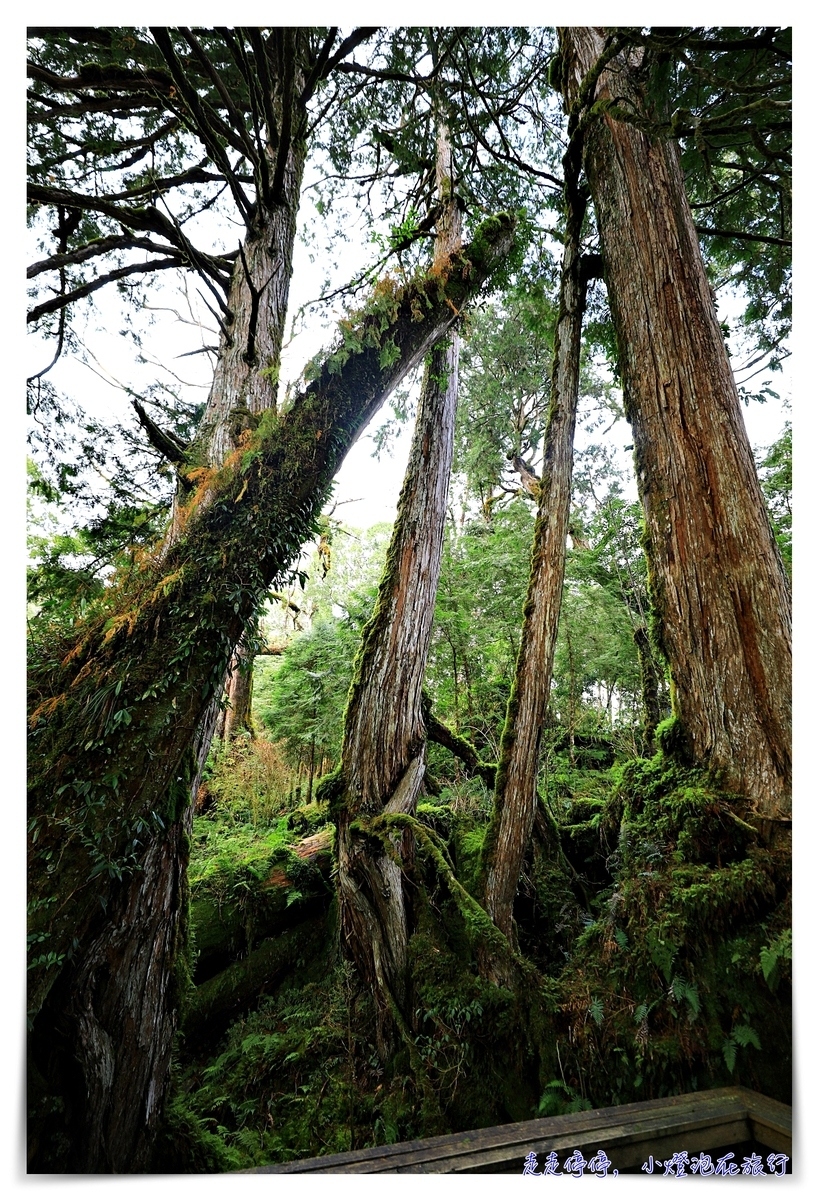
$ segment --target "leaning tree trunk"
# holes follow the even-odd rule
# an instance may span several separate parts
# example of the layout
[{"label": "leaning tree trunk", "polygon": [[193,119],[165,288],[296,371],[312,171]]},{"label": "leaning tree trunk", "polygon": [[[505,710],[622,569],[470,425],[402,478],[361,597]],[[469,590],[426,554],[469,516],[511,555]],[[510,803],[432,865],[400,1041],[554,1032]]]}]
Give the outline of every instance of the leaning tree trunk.
[{"label": "leaning tree trunk", "polygon": [[582,101],[596,106],[585,133],[585,162],[602,243],[605,276],[618,343],[626,413],[633,427],[637,480],[645,515],[645,542],[657,638],[673,678],[674,746],[692,761],[715,769],[728,787],[749,798],[760,818],[786,823],[791,812],[790,686],[791,626],[789,589],[765,508],[733,378],[686,196],[676,144],[650,136],[628,118],[642,119],[644,108],[628,54],[619,52],[595,80],[590,75],[606,46],[604,29],[571,27],[560,31],[564,94],[575,103],[585,78],[588,82]]},{"label": "leaning tree trunk", "polygon": [[[409,461],[375,610],[363,637],[346,716],[341,765],[343,792],[338,820],[338,881],[342,937],[363,979],[372,988],[376,1003],[378,1039],[383,1056],[390,1045],[396,1013],[404,1010],[409,932],[401,862],[411,856],[411,834],[408,829],[390,839],[390,845],[377,852],[366,832],[366,819],[386,813],[413,813],[424,775],[426,735],[422,710],[422,687],[428,654],[440,568],[453,449],[458,380],[459,337],[456,333],[436,345],[427,359]],[[441,126],[438,142],[438,188],[443,207],[436,238],[434,270],[439,270],[460,244],[460,214],[451,192],[451,155],[446,128]]]},{"label": "leaning tree trunk", "polygon": [[458,311],[509,251],[512,222],[500,217],[485,223],[475,244],[421,280],[390,292],[385,288],[329,357],[319,376],[282,416],[265,416],[217,472],[211,472],[187,502],[177,539],[166,550],[111,585],[103,607],[68,637],[33,646],[30,679],[30,865],[33,953],[29,974],[32,1170],[129,1172],[147,1169],[167,1086],[171,1047],[185,978],[185,887],[190,783],[197,766],[193,749],[204,711],[219,693],[229,658],[272,580],[285,571],[310,533],[344,455],[391,391],[449,329]]},{"label": "leaning tree trunk", "polygon": [[[579,142],[574,138],[565,157],[566,230],[561,278],[560,306],[556,328],[550,404],[544,446],[544,460],[521,640],[503,734],[495,782],[493,814],[481,857],[486,909],[497,927],[513,942],[513,904],[537,808],[537,779],[542,728],[548,702],[563,586],[570,508],[574,432],[578,398],[581,332],[587,282],[580,253],[580,239],[587,198],[579,186]],[[489,975],[503,974],[499,964],[485,963]]]}]

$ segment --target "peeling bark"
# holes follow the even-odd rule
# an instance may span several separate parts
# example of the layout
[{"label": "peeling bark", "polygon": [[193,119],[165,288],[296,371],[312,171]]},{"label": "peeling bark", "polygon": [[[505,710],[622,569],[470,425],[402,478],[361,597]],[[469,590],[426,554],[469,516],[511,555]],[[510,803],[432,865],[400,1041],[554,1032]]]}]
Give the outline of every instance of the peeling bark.
[{"label": "peeling bark", "polygon": [[[486,909],[494,922],[513,944],[513,904],[537,809],[537,781],[541,736],[549,696],[563,586],[570,508],[574,434],[579,383],[580,345],[586,286],[580,251],[580,237],[587,196],[580,190],[577,146],[574,142],[565,156],[566,229],[561,277],[560,305],[556,329],[550,405],[544,443],[543,475],[538,488],[538,508],[520,646],[496,772],[492,820],[485,840],[482,861]],[[488,974],[495,974],[494,965],[487,964]]]},{"label": "peeling bark", "polygon": [[[645,514],[645,542],[657,640],[668,662],[673,682],[674,739],[677,750],[696,763],[713,768],[729,788],[749,798],[760,818],[787,824],[791,811],[791,624],[789,587],[767,516],[733,378],[688,203],[675,142],[652,139],[634,125],[616,120],[604,107],[613,96],[642,115],[644,108],[630,58],[622,51],[606,65],[587,98],[600,114],[587,121],[584,155],[603,248],[604,271],[619,348],[626,414],[632,425],[638,486]],[[603,29],[571,27],[560,31],[564,89],[573,104],[606,45]]]},{"label": "peeling bark", "polygon": [[[408,829],[392,837],[388,846],[376,851],[361,829],[361,820],[383,813],[413,813],[424,778],[426,733],[423,718],[422,687],[429,647],[440,568],[453,449],[458,380],[459,336],[455,334],[437,344],[428,355],[410,456],[375,612],[364,634],[346,716],[342,760],[344,795],[338,818],[339,894],[342,936],[362,976],[373,988],[378,1016],[378,1036],[382,1055],[387,1051],[394,1027],[391,1006],[404,1007],[409,929],[401,865],[412,856],[412,838]],[[435,266],[438,270],[460,246],[460,219],[451,186],[451,152],[445,126],[441,126],[438,142],[437,180],[443,210],[435,251]]]}]

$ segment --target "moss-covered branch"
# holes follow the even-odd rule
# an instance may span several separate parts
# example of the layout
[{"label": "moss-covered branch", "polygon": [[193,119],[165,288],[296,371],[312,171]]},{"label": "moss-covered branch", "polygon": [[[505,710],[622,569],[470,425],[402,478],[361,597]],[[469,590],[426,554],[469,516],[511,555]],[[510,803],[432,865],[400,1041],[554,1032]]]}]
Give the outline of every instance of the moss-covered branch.
[{"label": "moss-covered branch", "polygon": [[484,762],[480,759],[476,749],[468,740],[452,730],[433,713],[428,697],[424,696],[424,720],[429,740],[447,749],[461,761],[470,775],[480,777],[491,790],[495,787],[496,764]]},{"label": "moss-covered branch", "polygon": [[256,1001],[260,993],[274,986],[301,960],[312,950],[326,928],[326,917],[320,916],[306,921],[278,936],[267,939],[246,957],[232,964],[217,975],[196,988],[189,1001],[182,1027],[187,1038],[199,1039],[215,1021],[226,1018]]}]

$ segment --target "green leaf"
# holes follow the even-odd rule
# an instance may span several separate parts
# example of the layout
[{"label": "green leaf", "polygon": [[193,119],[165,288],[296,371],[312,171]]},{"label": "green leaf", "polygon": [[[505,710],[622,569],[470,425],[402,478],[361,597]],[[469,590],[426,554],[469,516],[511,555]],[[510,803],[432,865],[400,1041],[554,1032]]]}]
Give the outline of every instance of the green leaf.
[{"label": "green leaf", "polygon": [[722,1045],[722,1052],[728,1071],[732,1074],[735,1069],[736,1057],[736,1042],[731,1038],[726,1038]]},{"label": "green leaf", "polygon": [[753,1045],[756,1049],[761,1050],[761,1044],[757,1032],[749,1025],[742,1024],[735,1026],[732,1031],[732,1037],[738,1045],[746,1048],[749,1045]]}]

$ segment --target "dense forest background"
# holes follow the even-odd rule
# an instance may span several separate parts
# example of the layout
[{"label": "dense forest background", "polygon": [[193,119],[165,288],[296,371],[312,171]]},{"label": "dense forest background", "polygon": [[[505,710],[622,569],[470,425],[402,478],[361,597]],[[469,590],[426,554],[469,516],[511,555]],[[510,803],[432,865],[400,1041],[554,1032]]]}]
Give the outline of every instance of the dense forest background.
[{"label": "dense forest background", "polygon": [[[792,437],[782,379],[790,327],[790,31],[778,28],[214,29],[32,28],[29,39],[31,312],[37,363],[29,382],[29,1169],[55,1172],[218,1171],[739,1082],[791,1100],[789,608]],[[333,497],[333,477],[368,426],[383,460],[402,430],[413,437],[395,521],[358,528]],[[298,238],[326,271],[323,296],[287,313]],[[741,408],[784,401],[778,436],[751,448]],[[79,362],[119,388],[109,410],[83,395]],[[325,332],[330,348],[293,368],[297,327]],[[611,432],[629,422],[633,469]]]}]

